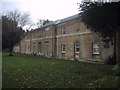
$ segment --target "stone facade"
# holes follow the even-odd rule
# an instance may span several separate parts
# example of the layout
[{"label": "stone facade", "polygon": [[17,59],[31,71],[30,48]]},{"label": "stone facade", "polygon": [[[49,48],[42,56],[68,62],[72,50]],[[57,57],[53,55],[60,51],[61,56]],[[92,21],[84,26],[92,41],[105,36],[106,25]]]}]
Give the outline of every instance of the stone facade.
[{"label": "stone facade", "polygon": [[[42,27],[32,31],[28,32],[24,39],[22,40],[21,41],[19,47],[19,52],[24,53],[30,54],[43,55],[49,57],[54,57],[62,59],[77,60],[93,60],[91,61],[98,60],[103,61],[113,54],[113,50],[114,50],[113,46],[110,42],[106,45],[99,36],[92,32],[90,31],[92,30],[87,29],[83,22],[81,22],[81,21],[78,14],[64,19],[59,20],[49,23],[46,25]],[[16,49],[13,50],[16,51]],[[16,45],[15,47],[17,47]],[[17,51],[18,53],[18,50]]]}]

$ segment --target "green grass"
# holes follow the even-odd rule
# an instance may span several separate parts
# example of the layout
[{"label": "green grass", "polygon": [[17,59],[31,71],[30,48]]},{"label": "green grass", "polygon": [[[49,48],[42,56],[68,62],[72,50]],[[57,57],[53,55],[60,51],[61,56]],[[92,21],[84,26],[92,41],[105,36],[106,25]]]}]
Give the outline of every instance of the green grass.
[{"label": "green grass", "polygon": [[2,66],[3,74],[2,72],[2,77],[3,81],[2,82],[3,88],[89,88],[87,87],[94,88],[117,88],[118,86],[118,77],[115,71],[114,73],[112,69],[115,67],[111,65],[98,64],[88,63],[75,61],[65,60],[56,59],[43,57],[37,56],[33,56],[22,54],[14,54],[14,56],[10,57],[7,55],[9,54],[4,52],[3,55]]}]

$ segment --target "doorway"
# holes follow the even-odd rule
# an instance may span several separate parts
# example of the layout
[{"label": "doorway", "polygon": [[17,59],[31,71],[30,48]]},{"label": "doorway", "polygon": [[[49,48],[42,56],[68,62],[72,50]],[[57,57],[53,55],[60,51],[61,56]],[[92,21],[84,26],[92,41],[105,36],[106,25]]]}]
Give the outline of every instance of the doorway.
[{"label": "doorway", "polygon": [[42,53],[41,52],[41,42],[38,42],[38,54]]}]

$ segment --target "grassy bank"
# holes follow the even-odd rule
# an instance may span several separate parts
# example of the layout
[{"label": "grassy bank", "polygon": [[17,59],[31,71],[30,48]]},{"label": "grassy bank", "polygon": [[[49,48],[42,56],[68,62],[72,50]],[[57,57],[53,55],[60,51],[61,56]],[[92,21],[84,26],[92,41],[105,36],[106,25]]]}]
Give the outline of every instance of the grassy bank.
[{"label": "grassy bank", "polygon": [[9,54],[4,52],[3,55],[2,67],[3,73],[2,72],[3,84],[3,88],[89,88],[87,87],[96,88],[117,88],[118,86],[118,77],[116,73],[112,69],[115,67],[112,65],[96,64],[80,62],[77,61],[63,60],[56,59],[37,56],[33,56],[22,54],[14,54],[14,56],[10,57],[7,55]]}]

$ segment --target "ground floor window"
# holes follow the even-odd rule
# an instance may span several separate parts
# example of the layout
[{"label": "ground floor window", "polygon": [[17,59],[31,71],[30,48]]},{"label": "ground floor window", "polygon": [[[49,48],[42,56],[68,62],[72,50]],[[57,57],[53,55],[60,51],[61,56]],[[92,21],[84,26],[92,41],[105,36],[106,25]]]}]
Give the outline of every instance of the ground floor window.
[{"label": "ground floor window", "polygon": [[48,43],[45,43],[45,55],[48,56]]},{"label": "ground floor window", "polygon": [[94,44],[93,42],[93,54],[100,54],[100,51],[99,44],[95,42]]},{"label": "ground floor window", "polygon": [[80,45],[79,44],[75,44],[75,53],[79,53],[80,49]]},{"label": "ground floor window", "polygon": [[41,42],[38,42],[38,53],[41,52]]},{"label": "ground floor window", "polygon": [[62,53],[65,53],[65,46],[66,45],[62,44],[62,48],[60,49],[62,49]]}]

